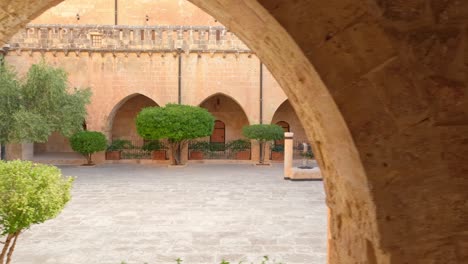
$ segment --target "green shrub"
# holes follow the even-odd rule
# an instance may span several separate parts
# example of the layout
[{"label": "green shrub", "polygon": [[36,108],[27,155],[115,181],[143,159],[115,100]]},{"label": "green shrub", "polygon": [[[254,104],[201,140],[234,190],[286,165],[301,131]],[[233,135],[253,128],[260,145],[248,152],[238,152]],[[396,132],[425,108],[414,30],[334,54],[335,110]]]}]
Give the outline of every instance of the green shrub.
[{"label": "green shrub", "polygon": [[211,152],[220,151],[225,151],[226,149],[226,145],[224,143],[220,142],[210,142],[209,145],[209,149]]},{"label": "green shrub", "polygon": [[314,158],[314,154],[310,148],[309,150],[305,152],[301,152],[300,155],[305,158],[309,159],[313,159]]},{"label": "green shrub", "polygon": [[134,147],[130,141],[129,140],[119,139],[115,139],[117,140],[113,140],[111,144],[107,147],[107,151],[119,151],[125,149],[131,149]]},{"label": "green shrub", "polygon": [[211,135],[214,127],[214,117],[205,109],[195,106],[172,104],[168,104],[164,107],[152,107],[144,108],[138,115],[136,121],[137,133],[145,139],[155,140],[158,139],[168,139],[168,143],[173,157],[173,163],[177,165],[181,163],[180,151],[190,140]]},{"label": "green shrub", "polygon": [[162,142],[158,140],[150,140],[152,141],[145,142],[143,146],[142,145],[142,150],[149,151],[161,150],[166,149],[166,147],[163,142]]},{"label": "green shrub", "polygon": [[72,186],[73,178],[63,178],[60,170],[56,167],[48,165],[37,164],[27,161],[17,161],[5,162],[0,161],[0,236],[6,236],[0,256],[0,263],[10,263],[12,254],[18,237],[22,231],[31,227],[31,225],[42,223],[57,216],[62,210],[71,197],[70,192]]},{"label": "green shrub", "polygon": [[278,140],[283,139],[284,135],[284,131],[282,127],[274,124],[257,124],[243,127],[243,135],[248,138],[255,140],[259,143],[260,147],[260,158],[259,162],[262,164],[264,163],[265,143],[269,141]]},{"label": "green shrub", "polygon": [[249,140],[243,139],[238,139],[236,140],[235,140],[228,142],[226,147],[235,153],[238,152],[248,150],[251,148],[251,144]]},{"label": "green shrub", "polygon": [[89,165],[93,164],[92,161],[92,154],[97,152],[106,150],[107,141],[105,135],[100,132],[92,131],[82,131],[73,135],[70,139],[70,143],[73,150],[81,154],[87,158],[87,164]]},{"label": "green shrub", "polygon": [[271,149],[272,152],[284,152],[284,145],[273,145]]},{"label": "green shrub", "polygon": [[199,151],[206,153],[210,152],[211,149],[210,142],[204,141],[194,141],[196,142],[192,142],[189,144],[189,148],[190,150]]},{"label": "green shrub", "polygon": [[226,146],[224,143],[220,142],[216,142],[198,141],[194,141],[189,144],[189,148],[190,150],[199,151],[206,153],[208,153],[220,151],[224,151],[226,150]]}]

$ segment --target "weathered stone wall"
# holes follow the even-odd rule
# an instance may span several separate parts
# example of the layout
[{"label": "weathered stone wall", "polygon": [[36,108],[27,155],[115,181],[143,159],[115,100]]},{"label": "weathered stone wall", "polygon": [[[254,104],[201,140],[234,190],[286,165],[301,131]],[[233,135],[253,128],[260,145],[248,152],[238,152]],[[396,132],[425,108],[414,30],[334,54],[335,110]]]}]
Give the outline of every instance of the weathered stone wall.
[{"label": "weathered stone wall", "polygon": [[[88,116],[87,121],[88,129],[110,132],[112,119],[121,102],[125,101],[127,97],[136,94],[142,94],[152,99],[160,106],[178,101],[178,56],[171,53],[140,54],[130,53],[71,52],[67,54],[63,52],[31,52],[21,51],[11,51],[6,57],[6,62],[15,67],[19,75],[24,75],[31,65],[38,62],[43,58],[52,65],[63,67],[69,74],[70,86],[75,87],[90,87],[93,93],[92,101],[88,108]],[[252,54],[240,54],[204,53],[200,55],[196,53],[183,54],[181,67],[182,81],[182,104],[198,105],[211,96],[218,93],[222,93],[231,97],[240,105],[247,116],[249,124],[259,123],[259,111],[260,106],[259,91],[260,80],[259,71],[259,61]],[[271,94],[264,98],[264,104],[279,106],[275,96]],[[279,97],[284,97],[283,91],[275,89]],[[269,92],[270,86],[264,85],[264,90]],[[264,116],[264,120],[271,120],[272,116]],[[274,79],[267,82],[273,83]]]},{"label": "weathered stone wall", "polygon": [[[118,0],[117,16],[119,25],[186,25],[191,26],[195,25],[206,26],[220,26],[221,24],[216,22],[215,19],[188,1],[182,0],[156,0],[146,1]],[[46,11],[40,16],[32,21],[33,24],[101,24],[114,25],[115,21],[115,0],[68,0]],[[79,14],[79,20],[77,20],[77,14]]]},{"label": "weathered stone wall", "polygon": [[49,137],[47,141],[48,142],[40,143],[34,143],[33,150],[34,155],[39,154],[50,152],[58,153],[59,152],[74,152],[71,147],[70,144],[69,139],[57,132],[53,132]]},{"label": "weathered stone wall", "polygon": [[85,52],[89,51],[114,53],[121,52],[149,53],[160,52],[208,52],[213,53],[217,52],[228,53],[251,53],[244,43],[224,27],[194,26],[181,26],[177,25],[167,26],[135,26],[85,25],[40,24],[31,24],[12,37],[8,44],[9,50],[34,52],[39,51],[63,52],[67,54],[71,52]]}]

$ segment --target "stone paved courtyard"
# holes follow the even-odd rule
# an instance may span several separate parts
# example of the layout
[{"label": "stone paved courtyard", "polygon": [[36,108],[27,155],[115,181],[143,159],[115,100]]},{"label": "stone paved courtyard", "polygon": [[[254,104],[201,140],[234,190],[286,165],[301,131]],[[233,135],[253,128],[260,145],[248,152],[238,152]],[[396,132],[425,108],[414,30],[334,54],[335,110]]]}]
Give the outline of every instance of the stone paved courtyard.
[{"label": "stone paved courtyard", "polygon": [[172,168],[137,165],[103,165],[92,168],[74,167],[63,167],[63,174],[77,177],[74,186],[72,200],[60,216],[43,224],[35,226],[20,237],[13,263],[20,264],[43,263],[65,264],[122,263],[174,264],[177,257],[184,259],[183,264],[218,264],[223,258],[237,264],[240,260],[260,262],[261,257],[265,255],[287,264],[326,264],[326,209],[322,182],[291,182],[282,180],[282,167],[278,163],[265,169],[247,165],[213,165],[191,164],[184,168]]}]

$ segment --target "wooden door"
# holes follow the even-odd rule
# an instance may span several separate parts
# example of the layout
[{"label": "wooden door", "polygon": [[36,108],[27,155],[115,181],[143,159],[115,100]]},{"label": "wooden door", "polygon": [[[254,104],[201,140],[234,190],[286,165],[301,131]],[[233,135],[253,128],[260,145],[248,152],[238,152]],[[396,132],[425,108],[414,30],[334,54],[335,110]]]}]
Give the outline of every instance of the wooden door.
[{"label": "wooden door", "polygon": [[210,142],[215,143],[225,143],[225,123],[219,120],[216,120],[213,132],[210,138]]}]

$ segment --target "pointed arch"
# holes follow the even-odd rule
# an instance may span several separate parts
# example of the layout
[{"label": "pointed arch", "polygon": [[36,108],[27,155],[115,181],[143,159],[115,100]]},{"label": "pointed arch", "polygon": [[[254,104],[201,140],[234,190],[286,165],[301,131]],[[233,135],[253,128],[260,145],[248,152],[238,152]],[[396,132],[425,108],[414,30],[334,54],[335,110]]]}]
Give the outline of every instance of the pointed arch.
[{"label": "pointed arch", "polygon": [[275,111],[270,124],[277,124],[285,128],[280,124],[286,123],[288,126],[288,132],[293,132],[296,139],[305,140],[306,136],[303,124],[296,112],[290,103],[289,100],[285,100],[284,102],[279,105]]},{"label": "pointed arch", "polygon": [[[155,106],[159,106],[158,103],[151,98],[143,94],[139,93],[134,93],[125,97],[115,104],[108,116],[107,127],[106,131],[110,140],[114,137],[114,127],[119,124],[115,124],[115,120],[119,115],[119,111],[126,107],[130,109],[123,109],[127,111],[127,116],[123,122],[131,117],[135,118],[138,113],[142,108],[146,107]],[[128,128],[133,128],[134,122],[130,124],[126,124],[130,127]]]},{"label": "pointed arch", "polygon": [[233,140],[238,139],[243,137],[242,132],[242,127],[250,124],[249,119],[241,105],[232,97],[223,93],[216,93],[203,100],[199,105],[199,106],[206,109],[215,116],[216,120],[224,124],[224,130],[223,128],[224,135],[216,135],[216,137],[224,136],[223,141],[226,142]]},{"label": "pointed arch", "polygon": [[214,97],[219,96],[223,96],[230,99],[231,100],[237,104],[242,110],[245,115],[246,113],[246,112],[244,108],[240,102],[232,96],[228,94],[222,92],[219,92],[212,94],[208,96],[197,104],[199,106],[200,106],[207,101]]}]

